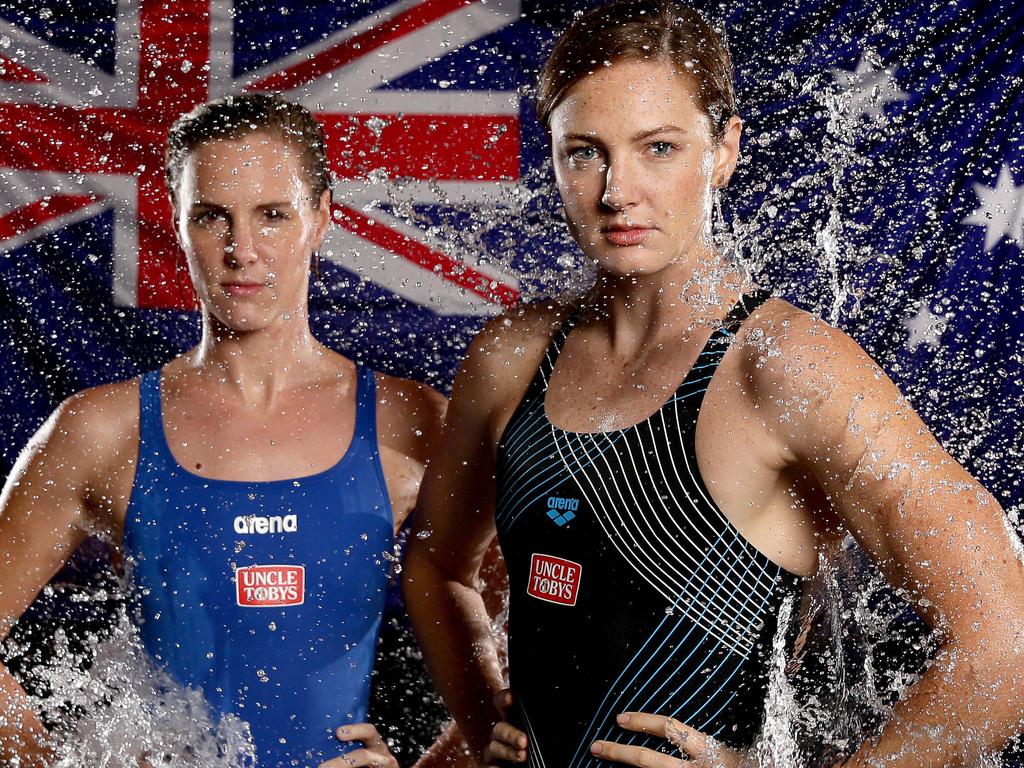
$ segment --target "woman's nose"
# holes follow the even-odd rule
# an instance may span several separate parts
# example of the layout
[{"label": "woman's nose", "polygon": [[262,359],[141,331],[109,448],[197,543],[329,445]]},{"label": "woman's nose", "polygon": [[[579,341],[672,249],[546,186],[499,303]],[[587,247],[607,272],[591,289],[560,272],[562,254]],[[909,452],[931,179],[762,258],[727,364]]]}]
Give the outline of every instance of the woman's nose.
[{"label": "woman's nose", "polygon": [[224,257],[229,266],[235,267],[253,263],[257,258],[254,239],[248,227],[239,226],[233,228],[224,249]]},{"label": "woman's nose", "polygon": [[636,203],[636,187],[632,171],[623,163],[615,163],[609,162],[605,172],[605,180],[604,189],[601,199],[601,204],[607,208],[617,211],[622,211]]}]

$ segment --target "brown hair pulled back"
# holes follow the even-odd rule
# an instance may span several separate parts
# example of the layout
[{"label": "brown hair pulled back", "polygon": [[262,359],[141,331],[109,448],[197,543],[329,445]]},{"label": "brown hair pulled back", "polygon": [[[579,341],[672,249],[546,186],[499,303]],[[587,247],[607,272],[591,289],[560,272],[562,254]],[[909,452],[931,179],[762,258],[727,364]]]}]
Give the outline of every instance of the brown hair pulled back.
[{"label": "brown hair pulled back", "polygon": [[620,59],[667,60],[682,72],[690,73],[695,86],[698,107],[710,118],[714,138],[720,139],[729,118],[736,114],[731,57],[722,34],[714,29],[696,10],[682,6],[671,0],[613,0],[590,10],[575,19],[559,38],[539,77],[537,110],[540,121],[549,131],[551,114],[565,97],[572,86],[601,67]]},{"label": "brown hair pulled back", "polygon": [[314,207],[318,207],[321,193],[331,188],[331,179],[326,157],[323,128],[308,110],[300,104],[288,101],[276,94],[250,93],[228,96],[199,105],[177,119],[170,129],[165,154],[165,166],[167,185],[172,198],[176,202],[181,173],[187,155],[198,147],[215,140],[237,140],[254,133],[267,133],[293,145],[300,150],[304,173]]}]

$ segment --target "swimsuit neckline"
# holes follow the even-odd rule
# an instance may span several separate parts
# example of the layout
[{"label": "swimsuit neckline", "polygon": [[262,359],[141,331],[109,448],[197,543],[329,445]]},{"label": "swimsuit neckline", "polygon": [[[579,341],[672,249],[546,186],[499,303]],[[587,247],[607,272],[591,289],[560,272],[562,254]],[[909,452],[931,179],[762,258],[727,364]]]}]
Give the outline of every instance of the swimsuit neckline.
[{"label": "swimsuit neckline", "polygon": [[163,369],[158,369],[151,374],[155,380],[153,386],[155,390],[154,405],[154,431],[158,449],[171,466],[181,475],[202,484],[238,487],[248,486],[271,488],[269,487],[292,485],[322,480],[336,473],[351,461],[350,457],[355,453],[358,442],[361,416],[360,409],[361,398],[365,395],[364,369],[357,365],[356,372],[356,393],[354,406],[355,412],[352,436],[348,446],[338,460],[326,468],[310,474],[267,480],[253,480],[229,478],[208,477],[194,472],[179,461],[172,450],[167,436],[164,415],[162,391]]}]

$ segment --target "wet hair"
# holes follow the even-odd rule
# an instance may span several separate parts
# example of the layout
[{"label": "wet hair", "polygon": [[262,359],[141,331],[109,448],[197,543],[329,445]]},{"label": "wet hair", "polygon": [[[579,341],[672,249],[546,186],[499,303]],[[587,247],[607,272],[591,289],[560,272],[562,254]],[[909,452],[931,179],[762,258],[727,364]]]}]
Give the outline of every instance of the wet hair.
[{"label": "wet hair", "polygon": [[275,94],[249,93],[224,97],[200,105],[178,118],[169,130],[165,159],[166,182],[172,198],[176,203],[178,186],[187,154],[199,147],[214,140],[237,140],[255,133],[267,133],[291,144],[300,150],[305,179],[311,195],[313,207],[318,207],[322,191],[331,189],[331,179],[326,157],[323,127],[305,107]]},{"label": "wet hair", "polygon": [[602,67],[619,60],[669,61],[680,71],[690,74],[696,89],[697,106],[709,117],[714,137],[720,141],[729,118],[736,114],[732,63],[723,31],[717,30],[696,11],[669,0],[613,0],[577,16],[560,37],[540,73],[537,94],[537,116],[550,134],[551,114],[575,84]]}]

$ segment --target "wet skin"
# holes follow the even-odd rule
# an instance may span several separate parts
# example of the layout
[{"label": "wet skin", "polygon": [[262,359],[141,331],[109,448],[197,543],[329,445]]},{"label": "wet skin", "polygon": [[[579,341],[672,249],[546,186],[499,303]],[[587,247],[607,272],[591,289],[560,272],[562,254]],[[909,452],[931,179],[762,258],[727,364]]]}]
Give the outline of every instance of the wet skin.
[{"label": "wet skin", "polygon": [[[1024,681],[1018,649],[1024,641],[1024,571],[1012,548],[1004,514],[995,500],[944,451],[879,367],[850,337],[781,300],[771,299],[748,318],[710,383],[696,429],[698,463],[716,504],[751,543],[784,568],[803,576],[815,573],[819,557],[848,532],[854,535],[892,583],[908,590],[921,613],[945,638],[936,662],[900,704],[877,744],[864,744],[847,764],[861,766],[874,759],[900,766],[968,765],[982,749],[996,748],[1014,732]],[[666,62],[622,60],[581,80],[555,109],[551,121],[553,164],[570,227],[581,248],[599,267],[598,284],[586,300],[590,311],[563,346],[546,395],[547,416],[555,425],[573,431],[608,431],[639,423],[666,402],[740,292],[740,277],[722,262],[707,240],[711,190],[727,184],[736,161],[742,124],[733,118],[720,141],[711,135],[708,118],[695,107],[693,84]],[[431,538],[413,541],[404,568],[407,604],[438,687],[482,760],[526,760],[527,737],[502,719],[509,702],[479,591],[478,568],[494,535],[494,475],[497,444],[567,309],[541,304],[492,322],[476,338],[455,384],[444,436],[448,449],[423,480],[419,522]],[[644,730],[671,739],[698,766],[733,765],[742,757],[655,713],[623,713],[622,730]],[[605,760],[632,765],[678,765],[678,757],[600,741],[591,750]]]},{"label": "wet skin", "polygon": [[[175,228],[202,307],[203,335],[200,345],[163,367],[164,428],[174,456],[188,471],[211,478],[261,481],[311,475],[333,466],[347,450],[354,431],[356,379],[354,363],[320,345],[310,333],[306,306],[311,254],[321,245],[329,224],[329,193],[312,199],[296,148],[271,135],[255,133],[235,141],[219,140],[202,145],[188,155],[175,201]],[[22,453],[0,497],[0,613],[4,634],[87,535],[97,533],[120,545],[138,450],[139,430],[139,383],[137,379],[82,391],[61,405]],[[379,447],[396,530],[411,509],[423,469],[438,439],[445,399],[421,384],[379,375],[377,393]],[[20,726],[0,728],[0,755],[22,754],[26,765],[45,765],[49,753],[37,740],[45,732],[19,684],[0,667],[0,707],[21,719]],[[338,740],[362,742],[363,747],[346,755],[344,765],[397,765],[373,725],[361,724],[339,729]]]}]

